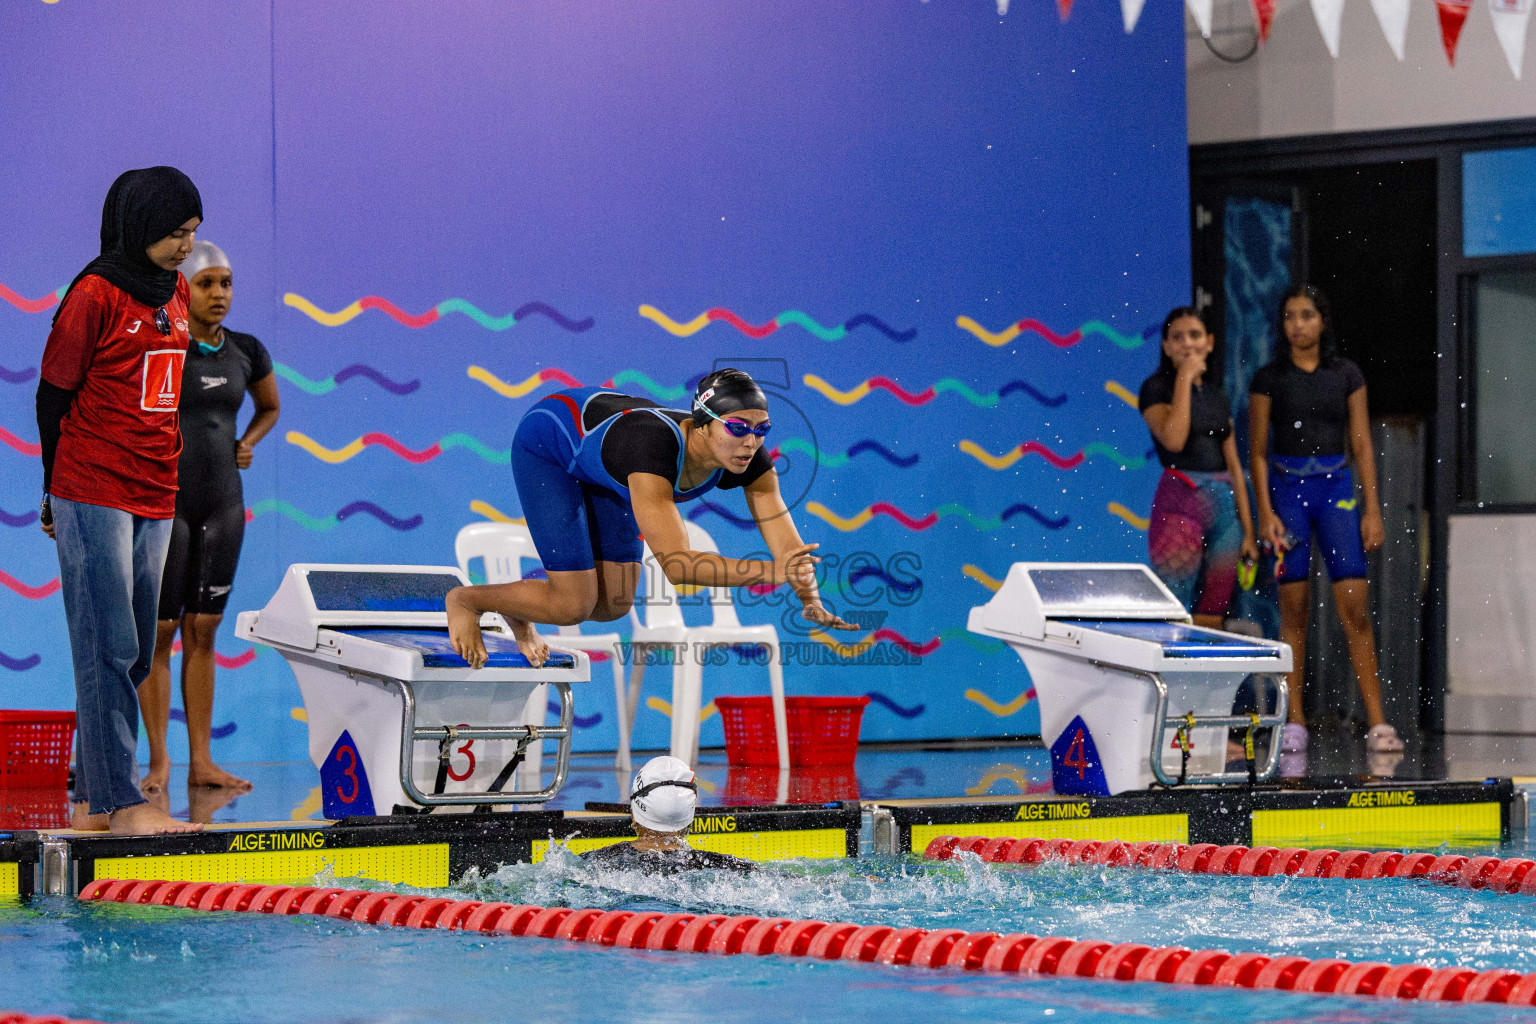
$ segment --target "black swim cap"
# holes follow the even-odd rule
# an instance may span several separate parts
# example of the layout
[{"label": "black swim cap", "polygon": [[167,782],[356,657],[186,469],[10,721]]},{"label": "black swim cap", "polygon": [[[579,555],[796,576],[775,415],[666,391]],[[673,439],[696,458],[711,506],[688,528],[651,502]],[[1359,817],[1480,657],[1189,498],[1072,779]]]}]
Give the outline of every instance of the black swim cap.
[{"label": "black swim cap", "polygon": [[747,409],[768,411],[767,397],[750,375],[738,369],[724,368],[710,373],[700,380],[694,397],[692,416],[696,426],[705,427],[711,419],[709,411],[721,416]]}]

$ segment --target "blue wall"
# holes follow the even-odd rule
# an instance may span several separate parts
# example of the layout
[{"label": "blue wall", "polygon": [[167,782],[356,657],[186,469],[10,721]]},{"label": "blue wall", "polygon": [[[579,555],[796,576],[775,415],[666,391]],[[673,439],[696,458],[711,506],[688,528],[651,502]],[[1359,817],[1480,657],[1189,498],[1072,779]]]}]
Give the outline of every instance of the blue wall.
[{"label": "blue wall", "polygon": [[1463,154],[1463,213],[1464,255],[1470,257],[1533,253],[1536,249],[1536,147],[1470,152]]},{"label": "blue wall", "polygon": [[[1081,4],[1064,26],[1050,4],[1019,5],[1000,19],[989,3],[664,2],[615,10],[583,3],[399,5],[366,21],[289,0],[263,5],[65,2],[12,5],[0,57],[3,216],[0,316],[0,616],[0,706],[70,706],[72,694],[63,617],[53,548],[31,521],[40,479],[31,399],[49,312],[22,309],[65,283],[93,253],[101,196],[124,167],[174,162],[199,182],[208,216],[203,232],[236,261],[233,327],[259,334],[281,366],[284,416],[244,479],[252,518],[231,610],[261,606],[291,561],[451,562],[454,532],[487,514],[520,514],[505,456],[518,415],[565,376],[671,400],[717,361],[782,360],[774,440],[802,534],[842,560],[867,551],[897,584],[860,574],[875,650],[855,660],[808,640],[831,663],[788,668],[791,693],[877,693],[864,725],[867,740],[1037,732],[1027,676],[1015,656],[963,632],[966,612],[1015,559],[1141,559],[1155,470],[1144,425],[1125,399],[1156,362],[1144,332],[1189,293],[1182,12],[1153,4],[1127,37],[1114,4]],[[218,649],[241,666],[221,672],[215,754],[230,761],[302,759],[305,728],[289,716],[299,696],[281,659],[233,640],[230,617]],[[739,493],[690,510],[730,554],[755,548]],[[612,696],[600,682],[578,700],[586,748],[612,747]],[[728,668],[706,678],[707,694],[758,691],[761,669]],[[666,716],[642,706],[636,744],[665,745]],[[728,310],[759,331],[689,323],[708,309]],[[778,621],[782,608],[760,602],[741,610],[747,622]],[[893,642],[922,652],[921,664],[892,664]],[[1004,329],[1029,317],[1047,331]],[[647,695],[670,696],[661,671]]]}]

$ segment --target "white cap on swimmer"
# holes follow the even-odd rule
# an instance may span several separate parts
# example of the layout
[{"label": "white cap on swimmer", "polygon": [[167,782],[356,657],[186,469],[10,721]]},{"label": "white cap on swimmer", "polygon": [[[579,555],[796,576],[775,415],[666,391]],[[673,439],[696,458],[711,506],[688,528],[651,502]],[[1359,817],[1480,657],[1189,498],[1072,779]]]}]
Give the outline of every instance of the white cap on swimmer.
[{"label": "white cap on swimmer", "polygon": [[220,267],[229,269],[231,265],[227,256],[221,248],[209,241],[196,240],[190,253],[179,269],[189,282],[200,272],[211,267]]},{"label": "white cap on swimmer", "polygon": [[631,813],[635,823],[656,832],[675,833],[686,829],[692,822],[697,802],[697,790],[694,773],[683,760],[668,756],[659,756],[646,763],[633,777],[630,798]]}]

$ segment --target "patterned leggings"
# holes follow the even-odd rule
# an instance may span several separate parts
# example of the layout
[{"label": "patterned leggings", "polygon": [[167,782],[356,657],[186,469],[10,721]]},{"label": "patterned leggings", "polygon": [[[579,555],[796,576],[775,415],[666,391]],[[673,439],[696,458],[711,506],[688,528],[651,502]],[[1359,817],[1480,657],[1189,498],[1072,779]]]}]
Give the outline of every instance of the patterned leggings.
[{"label": "patterned leggings", "polygon": [[1225,616],[1235,588],[1242,532],[1237,515],[1231,478],[1224,472],[1187,472],[1165,468],[1155,494],[1148,537],[1151,566],[1179,600],[1194,614]]}]

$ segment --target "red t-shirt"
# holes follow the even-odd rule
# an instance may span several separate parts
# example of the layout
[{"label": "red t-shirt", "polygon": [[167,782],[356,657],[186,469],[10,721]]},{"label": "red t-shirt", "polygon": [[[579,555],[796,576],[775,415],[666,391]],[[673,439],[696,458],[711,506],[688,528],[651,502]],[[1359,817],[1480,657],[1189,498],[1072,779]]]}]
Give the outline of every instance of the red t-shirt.
[{"label": "red t-shirt", "polygon": [[97,275],[83,278],[69,295],[47,341],[41,368],[41,378],[57,387],[78,392],[73,406],[64,419],[51,480],[51,493],[69,500],[110,507],[148,518],[165,519],[174,517],[178,462],[181,446],[178,412],[183,364],[188,344],[188,282],[180,277],[174,297],[164,306],[171,323],[171,334],[163,335],[155,325],[154,310]]}]

